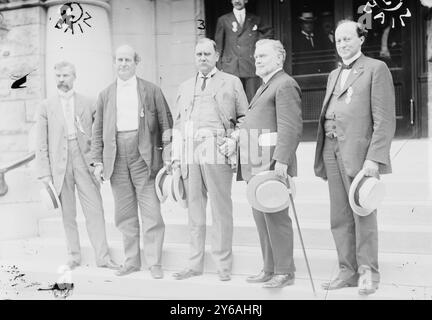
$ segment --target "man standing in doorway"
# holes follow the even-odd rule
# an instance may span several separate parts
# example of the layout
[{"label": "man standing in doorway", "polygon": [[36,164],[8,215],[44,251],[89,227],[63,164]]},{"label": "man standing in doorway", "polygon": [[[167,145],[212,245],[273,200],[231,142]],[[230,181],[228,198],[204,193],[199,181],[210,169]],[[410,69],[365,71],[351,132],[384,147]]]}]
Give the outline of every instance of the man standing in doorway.
[{"label": "man standing in doorway", "polygon": [[240,78],[247,96],[249,102],[251,101],[257,90],[260,85],[260,78],[256,76],[254,56],[255,44],[258,40],[273,37],[273,31],[271,27],[265,26],[261,23],[261,18],[246,11],[245,6],[249,0],[231,0],[233,7],[233,12],[224,15],[218,18],[216,29],[215,38],[217,49],[220,54],[220,58],[218,66],[222,71],[235,75]]},{"label": "man standing in doorway", "polygon": [[93,131],[92,144],[92,153],[95,170],[94,174],[98,180],[110,180],[115,204],[115,224],[122,233],[126,260],[123,266],[116,274],[120,276],[139,271],[141,266],[140,251],[140,230],[138,212],[138,205],[141,213],[144,253],[144,258],[153,278],[159,279],[164,277],[161,265],[162,249],[165,227],[161,214],[160,203],[157,197],[154,185],[154,178],[163,165],[162,153],[164,148],[169,145],[172,125],[172,116],[161,89],[155,85],[136,76],[136,68],[140,58],[131,46],[123,45],[116,50],[115,59],[115,65],[117,72],[117,80],[98,95],[96,117]]}]

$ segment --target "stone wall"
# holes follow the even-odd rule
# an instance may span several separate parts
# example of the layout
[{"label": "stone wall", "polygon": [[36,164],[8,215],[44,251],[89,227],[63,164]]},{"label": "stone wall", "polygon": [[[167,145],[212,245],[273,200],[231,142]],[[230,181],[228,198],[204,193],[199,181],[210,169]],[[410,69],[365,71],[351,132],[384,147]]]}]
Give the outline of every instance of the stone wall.
[{"label": "stone wall", "polygon": [[[41,7],[32,7],[6,11],[2,11],[5,25],[9,31],[0,37],[0,163],[9,162],[27,153],[29,149],[28,133],[33,123],[34,115],[37,104],[45,95],[45,65],[45,30],[46,16],[45,9]],[[12,80],[9,76],[23,74],[31,72],[27,79],[26,88],[18,89],[11,89]]]},{"label": "stone wall", "polygon": [[123,44],[128,44],[134,47],[142,59],[137,68],[137,75],[151,82],[157,83],[157,70],[156,59],[155,36],[155,1],[147,0],[111,0],[111,7],[112,36],[113,42],[113,53],[117,47]]},{"label": "stone wall", "polygon": [[195,42],[198,35],[198,24],[196,20],[203,18],[203,1],[199,0],[158,0],[156,3],[156,40],[157,50],[158,82],[167,98],[173,113],[175,113],[174,106],[176,93],[179,86],[182,82],[193,76],[195,72],[194,51]]}]

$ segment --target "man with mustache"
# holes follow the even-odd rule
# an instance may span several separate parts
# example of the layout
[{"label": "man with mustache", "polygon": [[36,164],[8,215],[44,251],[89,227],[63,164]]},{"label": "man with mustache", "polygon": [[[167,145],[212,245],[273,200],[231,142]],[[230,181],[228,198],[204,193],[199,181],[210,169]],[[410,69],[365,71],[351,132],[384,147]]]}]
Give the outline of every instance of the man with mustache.
[{"label": "man with mustache", "polygon": [[58,91],[57,95],[42,102],[37,113],[36,133],[37,137],[36,160],[39,178],[45,183],[52,183],[59,197],[61,203],[63,223],[66,237],[69,256],[68,267],[73,269],[81,264],[81,256],[78,229],[76,219],[76,207],[75,188],[77,191],[86,221],[87,231],[96,256],[96,265],[117,270],[117,265],[110,259],[106,237],[104,213],[99,183],[93,178],[90,155],[90,143],[92,131],[92,126],[95,112],[92,101],[74,91],[73,86],[76,76],[74,64],[64,61],[58,63],[54,66]]},{"label": "man with mustache", "polygon": [[163,278],[163,272],[161,262],[165,226],[161,215],[160,204],[155,191],[154,180],[157,173],[163,166],[162,155],[165,147],[169,146],[172,126],[172,118],[170,110],[161,89],[155,85],[136,76],[136,69],[140,58],[133,48],[127,45],[118,47],[115,54],[115,65],[117,73],[117,80],[99,94],[92,140],[92,155],[95,168],[94,174],[99,181],[110,180],[115,204],[115,223],[123,235],[123,241],[126,259],[123,266],[116,274],[120,276],[139,271],[141,267],[140,250],[140,230],[138,212],[139,205],[141,215],[143,236],[144,258],[153,278],[158,279]]},{"label": "man with mustache", "polygon": [[198,40],[195,50],[195,59],[198,72],[195,76],[182,84],[179,89],[176,101],[176,109],[178,113],[175,123],[173,142],[173,159],[175,168],[180,162],[182,175],[187,188],[188,211],[190,235],[190,253],[189,264],[187,268],[173,275],[176,279],[180,280],[203,274],[204,264],[206,224],[206,206],[208,197],[210,198],[212,215],[212,256],[216,264],[220,281],[226,281],[231,280],[233,222],[231,192],[233,172],[229,158],[234,154],[236,146],[235,140],[227,137],[234,131],[238,130],[238,126],[242,121],[248,105],[247,99],[240,81],[237,77],[220,71],[215,67],[219,56],[216,50],[216,42],[207,38]]},{"label": "man with mustache", "polygon": [[218,52],[220,53],[220,60],[217,66],[223,71],[232,74],[240,78],[247,96],[249,103],[260,85],[260,78],[256,76],[254,56],[255,44],[258,40],[273,37],[273,31],[271,27],[266,26],[261,22],[261,18],[251,13],[247,12],[245,6],[249,0],[232,0],[233,11],[220,17],[217,22],[215,37]]}]

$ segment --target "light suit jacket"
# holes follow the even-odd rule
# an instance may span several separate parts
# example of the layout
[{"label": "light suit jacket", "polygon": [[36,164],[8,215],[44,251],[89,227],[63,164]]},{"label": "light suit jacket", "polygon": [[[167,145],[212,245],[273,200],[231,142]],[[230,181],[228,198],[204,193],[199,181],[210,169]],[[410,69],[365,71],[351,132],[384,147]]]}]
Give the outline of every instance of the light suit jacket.
[{"label": "light suit jacket", "polygon": [[[173,121],[169,107],[160,88],[149,82],[137,77],[137,86],[139,105],[137,116],[139,120],[138,135],[138,148],[141,156],[150,169],[149,172],[150,176],[155,176],[163,165],[163,160],[170,161],[170,154],[168,151],[164,152],[164,148],[168,146],[171,140],[171,131]],[[113,171],[117,148],[116,142],[117,108],[116,103],[117,85],[116,81],[100,93],[96,105],[96,113],[92,139],[92,162],[97,163],[103,163],[104,167],[103,174],[105,180],[109,180]],[[145,114],[141,118],[141,112]]]},{"label": "light suit jacket", "polygon": [[[386,64],[381,61],[367,57],[362,54],[354,64],[343,88],[337,99],[345,101],[335,109],[336,132],[342,159],[347,175],[353,177],[360,171],[366,158],[379,163],[379,174],[391,173],[390,151],[391,143],[396,128],[395,105],[395,93],[392,76]],[[328,80],[326,93],[319,121],[314,169],[317,176],[326,179],[327,177],[323,159],[323,150],[325,134],[324,129],[325,115],[341,69],[340,67],[330,73]]]},{"label": "light suit jacket", "polygon": [[[259,89],[252,100],[244,121],[240,127],[239,155],[238,162],[240,165],[240,169],[237,174],[237,179],[242,180],[249,181],[252,176],[264,171],[273,169],[275,160],[288,165],[288,174],[291,176],[297,176],[297,167],[296,152],[302,133],[301,96],[301,92],[300,88],[295,80],[282,70],[280,70],[264,85]],[[276,145],[262,146],[259,145],[259,136],[263,133],[277,133]]]},{"label": "light suit jacket", "polygon": [[[39,106],[37,114],[36,135],[37,135],[36,164],[39,178],[51,175],[56,192],[60,195],[65,175],[68,156],[68,150],[67,129],[63,111],[59,96],[55,96],[42,102]],[[75,92],[74,97],[74,103],[75,115],[74,120],[77,138],[80,150],[89,169],[90,174],[93,170],[91,166],[90,148],[92,128],[95,112],[93,101]]]},{"label": "light suit jacket", "polygon": [[[225,120],[222,122],[226,131],[232,130],[236,130],[242,122],[248,107],[248,101],[241,82],[239,78],[221,71],[217,71],[209,84],[208,90],[212,91],[211,95],[218,105],[218,110],[215,112],[221,116],[218,120]],[[191,115],[194,91],[197,77],[193,77],[180,85],[177,95],[176,104],[177,116],[174,124],[173,143],[173,159],[181,160],[186,152],[185,148],[186,142],[185,127],[185,123]],[[186,178],[188,174],[187,166],[182,160],[181,167],[183,178]],[[226,132],[228,137],[232,132]],[[236,123],[234,127],[233,122]]]}]

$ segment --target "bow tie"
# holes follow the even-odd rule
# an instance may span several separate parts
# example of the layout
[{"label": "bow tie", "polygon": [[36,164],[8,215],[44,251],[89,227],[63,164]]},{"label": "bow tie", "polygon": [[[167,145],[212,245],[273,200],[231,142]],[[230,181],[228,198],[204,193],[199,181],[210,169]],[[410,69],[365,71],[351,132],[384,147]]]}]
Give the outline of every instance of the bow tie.
[{"label": "bow tie", "polygon": [[341,69],[344,70],[350,70],[353,66],[356,61],[356,60],[354,61],[348,65],[347,65],[343,63],[341,63]]}]

